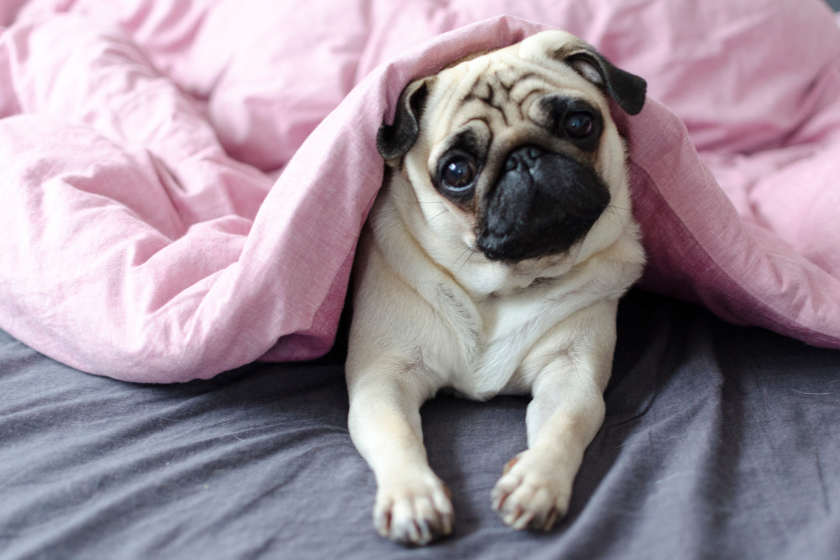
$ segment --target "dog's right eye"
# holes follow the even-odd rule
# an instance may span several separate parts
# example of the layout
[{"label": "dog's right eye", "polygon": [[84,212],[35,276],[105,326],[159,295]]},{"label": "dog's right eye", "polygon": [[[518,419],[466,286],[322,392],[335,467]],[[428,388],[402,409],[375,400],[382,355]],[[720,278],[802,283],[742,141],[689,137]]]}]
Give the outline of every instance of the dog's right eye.
[{"label": "dog's right eye", "polygon": [[474,164],[468,159],[464,157],[457,157],[450,160],[445,164],[442,172],[441,181],[444,187],[453,191],[462,191],[469,187],[473,182],[476,174]]}]

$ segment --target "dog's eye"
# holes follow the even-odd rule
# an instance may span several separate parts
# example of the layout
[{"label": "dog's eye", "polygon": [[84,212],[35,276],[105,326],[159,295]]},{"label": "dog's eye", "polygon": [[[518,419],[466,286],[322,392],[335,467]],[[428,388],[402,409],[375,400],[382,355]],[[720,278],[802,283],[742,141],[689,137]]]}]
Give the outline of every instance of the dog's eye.
[{"label": "dog's eye", "polygon": [[475,166],[467,159],[463,157],[458,157],[448,162],[444,167],[441,179],[445,187],[451,190],[462,190],[470,186],[475,178]]},{"label": "dog's eye", "polygon": [[572,138],[577,139],[581,139],[585,138],[591,134],[595,127],[592,116],[588,113],[584,112],[575,112],[567,115],[564,125],[566,133]]}]

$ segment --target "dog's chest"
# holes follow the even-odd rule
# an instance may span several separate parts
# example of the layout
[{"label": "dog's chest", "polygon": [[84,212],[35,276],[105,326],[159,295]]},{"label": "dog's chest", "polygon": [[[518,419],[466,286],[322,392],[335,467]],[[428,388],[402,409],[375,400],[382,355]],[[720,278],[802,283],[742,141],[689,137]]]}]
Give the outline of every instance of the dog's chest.
[{"label": "dog's chest", "polygon": [[476,303],[463,295],[450,292],[442,294],[439,311],[446,315],[453,331],[440,334],[449,341],[439,347],[446,350],[431,358],[436,370],[445,377],[447,382],[458,391],[472,398],[486,399],[499,394],[520,394],[529,392],[532,373],[522,370],[521,365],[531,348],[557,322],[558,308],[564,306],[551,296],[551,290],[542,289],[512,297],[490,297]]}]

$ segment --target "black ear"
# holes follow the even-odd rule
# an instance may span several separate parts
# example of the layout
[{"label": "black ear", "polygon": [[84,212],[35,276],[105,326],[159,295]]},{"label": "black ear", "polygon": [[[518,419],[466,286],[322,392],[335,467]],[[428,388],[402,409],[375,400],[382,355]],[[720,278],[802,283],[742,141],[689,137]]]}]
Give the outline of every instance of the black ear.
[{"label": "black ear", "polygon": [[419,134],[419,122],[428,94],[428,85],[432,77],[412,82],[404,89],[399,98],[392,125],[383,124],[377,134],[377,148],[379,152],[386,161],[402,157],[409,151],[416,141]]},{"label": "black ear", "polygon": [[646,91],[646,81],[642,78],[622,70],[615,66],[593,48],[587,46],[564,56],[564,61],[570,65],[582,76],[602,88],[619,106],[623,110],[630,115],[636,115],[641,111],[645,103]]}]

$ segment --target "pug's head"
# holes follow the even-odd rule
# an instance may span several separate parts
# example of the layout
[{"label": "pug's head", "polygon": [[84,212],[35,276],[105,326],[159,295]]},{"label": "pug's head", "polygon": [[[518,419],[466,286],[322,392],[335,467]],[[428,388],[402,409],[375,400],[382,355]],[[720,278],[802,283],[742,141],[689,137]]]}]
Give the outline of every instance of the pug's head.
[{"label": "pug's head", "polygon": [[[564,254],[581,245],[610,206],[627,210],[624,222],[630,219],[625,164],[625,147],[609,115],[609,97],[630,116],[640,112],[645,102],[646,81],[614,66],[585,42],[563,31],[546,31],[507,48],[467,57],[433,76],[414,81],[401,93],[393,124],[381,126],[377,138],[377,148],[392,170],[412,186],[426,225],[449,243],[460,244],[479,252],[490,261],[510,263]],[[603,226],[615,231],[621,224]]]}]

